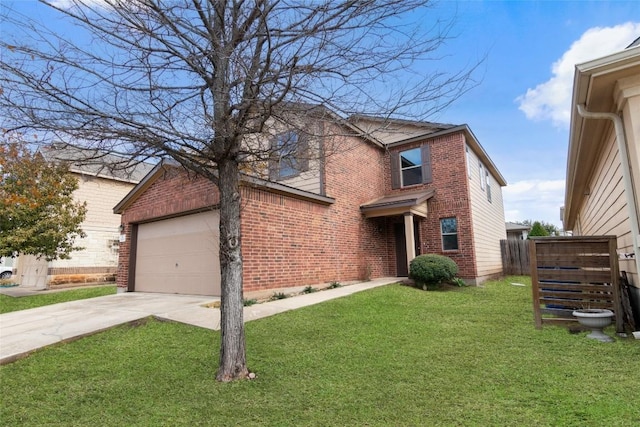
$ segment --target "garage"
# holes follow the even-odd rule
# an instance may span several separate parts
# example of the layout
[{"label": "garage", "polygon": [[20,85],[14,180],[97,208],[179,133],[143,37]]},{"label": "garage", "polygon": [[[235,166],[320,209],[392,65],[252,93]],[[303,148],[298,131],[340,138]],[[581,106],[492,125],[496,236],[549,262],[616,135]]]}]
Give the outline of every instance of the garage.
[{"label": "garage", "polygon": [[213,210],[138,225],[135,264],[135,291],[220,296],[219,232],[219,211]]}]

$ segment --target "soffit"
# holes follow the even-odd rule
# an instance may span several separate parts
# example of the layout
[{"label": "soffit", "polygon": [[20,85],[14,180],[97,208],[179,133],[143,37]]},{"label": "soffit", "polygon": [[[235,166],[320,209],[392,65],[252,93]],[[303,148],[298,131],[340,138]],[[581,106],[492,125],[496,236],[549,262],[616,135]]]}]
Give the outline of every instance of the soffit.
[{"label": "soffit", "polygon": [[366,203],[360,206],[361,212],[367,217],[374,217],[398,215],[404,213],[410,213],[426,217],[427,211],[426,206],[429,199],[435,195],[435,190],[430,189],[418,192],[394,194],[385,196]]},{"label": "soffit", "polygon": [[588,180],[597,159],[601,151],[604,140],[612,132],[613,126],[610,120],[598,119],[584,119],[577,112],[576,105],[584,105],[587,111],[594,112],[618,113],[615,96],[616,84],[621,79],[640,74],[640,47],[635,47],[621,52],[576,66],[572,104],[570,134],[568,153],[565,200],[565,229],[570,230],[574,227],[577,216],[577,211],[587,190]]}]

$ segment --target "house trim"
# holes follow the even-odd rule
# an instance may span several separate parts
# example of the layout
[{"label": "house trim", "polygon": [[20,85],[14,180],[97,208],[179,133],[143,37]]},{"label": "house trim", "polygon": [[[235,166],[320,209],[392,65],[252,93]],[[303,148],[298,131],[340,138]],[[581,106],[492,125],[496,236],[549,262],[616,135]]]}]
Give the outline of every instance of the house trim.
[{"label": "house trim", "polygon": [[393,148],[423,140],[435,138],[461,132],[465,135],[465,141],[478,156],[483,163],[490,171],[500,186],[506,186],[507,182],[475,136],[467,124],[463,124],[434,132],[431,132],[419,135],[406,139],[388,144],[387,148]]},{"label": "house trim", "polygon": [[604,113],[590,112],[585,109],[583,105],[576,105],[578,113],[582,118],[589,119],[607,119],[613,121],[616,135],[616,141],[621,159],[621,167],[625,191],[625,195],[627,199],[627,207],[629,211],[632,239],[635,254],[636,268],[640,272],[639,246],[640,233],[638,223],[638,214],[636,208],[637,205],[632,183],[632,174],[628,159],[627,142],[624,131],[623,119],[616,114],[610,113]]},{"label": "house trim", "polygon": [[430,189],[422,192],[409,194],[405,194],[386,196],[361,205],[360,209],[366,218],[401,215],[408,213],[414,214],[426,218],[428,212],[427,201],[435,195],[435,190]]},{"label": "house trim", "polygon": [[[640,234],[636,208],[637,202],[631,182],[632,178],[627,151],[624,127],[624,120],[617,112],[621,106],[615,91],[619,92],[618,81],[636,72],[640,59],[640,46],[582,64],[576,66],[574,81],[571,122],[567,168],[567,181],[564,212],[564,228],[571,231],[576,225],[580,203],[588,191],[586,187],[586,179],[592,168],[599,150],[598,143],[611,126],[609,120],[613,123],[621,164],[631,225],[632,240],[636,257],[636,267],[640,272],[640,259],[638,259]],[[596,118],[608,120],[591,120]]]},{"label": "house trim", "polygon": [[[255,186],[265,189],[274,193],[285,195],[304,200],[326,205],[330,205],[336,202],[334,198],[316,194],[278,183],[242,174],[240,179],[244,185]],[[121,214],[163,174],[169,168],[179,168],[180,166],[171,160],[164,160],[161,162],[135,187],[113,208],[114,213]]]}]

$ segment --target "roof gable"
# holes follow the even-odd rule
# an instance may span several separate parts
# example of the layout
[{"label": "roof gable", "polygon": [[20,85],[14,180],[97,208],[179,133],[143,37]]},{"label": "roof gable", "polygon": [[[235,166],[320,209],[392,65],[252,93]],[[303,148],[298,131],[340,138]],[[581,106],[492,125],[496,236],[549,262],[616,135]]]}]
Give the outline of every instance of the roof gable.
[{"label": "roof gable", "polygon": [[48,146],[43,147],[39,150],[46,161],[53,162],[60,162],[68,164],[70,171],[77,174],[93,176],[118,181],[136,184],[142,180],[156,165],[146,162],[136,162],[127,157],[101,150],[78,147],[64,143],[55,143]]}]

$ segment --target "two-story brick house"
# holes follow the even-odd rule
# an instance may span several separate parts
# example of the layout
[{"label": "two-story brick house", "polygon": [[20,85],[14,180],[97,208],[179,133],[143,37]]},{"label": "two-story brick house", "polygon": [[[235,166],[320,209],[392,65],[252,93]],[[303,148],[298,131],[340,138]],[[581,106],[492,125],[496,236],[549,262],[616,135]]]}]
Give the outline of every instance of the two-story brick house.
[{"label": "two-story brick house", "polygon": [[[263,177],[246,176],[242,188],[242,208],[241,219],[244,290],[251,291],[389,276],[406,276],[408,262],[418,253],[438,253],[452,257],[460,267],[460,277],[475,285],[502,272],[499,240],[506,238],[501,188],[506,182],[468,127],[403,121],[383,122],[375,118],[354,116],[338,130],[336,124],[324,123],[325,135],[301,135],[299,131],[281,130],[269,136],[276,147],[286,147],[288,141],[304,142],[305,149],[324,154],[300,161],[292,150],[272,161]],[[218,295],[220,291],[218,251],[218,191],[212,182],[187,172],[170,162],[157,165],[113,210],[122,215],[123,232],[117,281],[120,288],[129,290]]]}]

